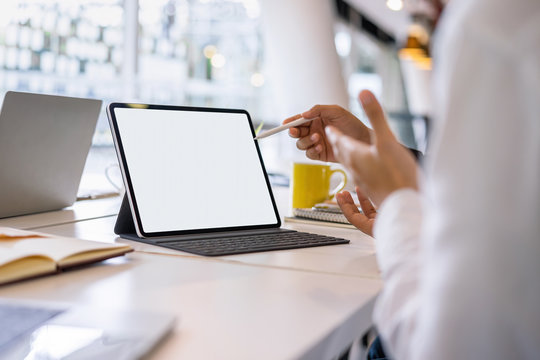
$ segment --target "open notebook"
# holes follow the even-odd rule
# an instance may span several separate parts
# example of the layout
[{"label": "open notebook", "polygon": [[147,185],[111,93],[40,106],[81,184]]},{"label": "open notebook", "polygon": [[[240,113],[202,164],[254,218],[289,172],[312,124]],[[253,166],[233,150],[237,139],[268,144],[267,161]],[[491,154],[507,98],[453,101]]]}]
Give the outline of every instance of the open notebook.
[{"label": "open notebook", "polygon": [[25,279],[57,273],[64,269],[100,261],[122,255],[133,250],[129,245],[113,243],[107,243],[56,236],[42,233],[27,231],[4,227],[0,227],[0,285]]}]

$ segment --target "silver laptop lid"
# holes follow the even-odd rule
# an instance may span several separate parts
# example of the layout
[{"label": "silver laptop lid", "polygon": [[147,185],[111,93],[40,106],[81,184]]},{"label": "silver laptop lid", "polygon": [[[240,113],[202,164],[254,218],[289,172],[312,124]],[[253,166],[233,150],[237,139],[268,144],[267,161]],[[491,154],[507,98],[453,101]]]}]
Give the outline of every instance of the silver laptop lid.
[{"label": "silver laptop lid", "polygon": [[101,106],[101,100],[16,92],[6,92],[0,115],[0,218],[60,209],[70,205],[75,201],[80,180],[97,122]]}]

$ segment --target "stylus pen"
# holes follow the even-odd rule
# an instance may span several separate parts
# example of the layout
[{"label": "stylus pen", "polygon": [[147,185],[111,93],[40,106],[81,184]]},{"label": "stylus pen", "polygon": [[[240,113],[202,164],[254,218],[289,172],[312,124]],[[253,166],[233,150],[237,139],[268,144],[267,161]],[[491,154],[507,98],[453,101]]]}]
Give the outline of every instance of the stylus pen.
[{"label": "stylus pen", "polygon": [[254,138],[256,140],[264,138],[273,135],[289,128],[298,126],[307,122],[314,120],[315,119],[310,119],[300,118],[291,122],[277,127],[266,131],[258,135]]}]

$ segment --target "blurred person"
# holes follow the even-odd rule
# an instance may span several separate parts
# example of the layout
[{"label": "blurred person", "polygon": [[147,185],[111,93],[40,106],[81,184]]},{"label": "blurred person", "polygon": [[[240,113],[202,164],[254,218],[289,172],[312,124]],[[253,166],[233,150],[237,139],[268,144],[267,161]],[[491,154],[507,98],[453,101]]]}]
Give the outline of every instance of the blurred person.
[{"label": "blurred person", "polygon": [[[434,121],[430,147],[425,163],[425,174],[420,173],[410,152],[400,145],[388,127],[382,108],[371,92],[361,91],[359,98],[374,130],[361,130],[348,121],[314,121],[309,128],[291,129],[291,136],[299,138],[297,146],[311,158],[342,163],[353,176],[361,203],[372,203],[378,212],[373,218],[378,260],[384,284],[383,289],[377,300],[374,319],[387,353],[394,359],[538,359],[540,355],[540,256],[540,83],[540,2],[536,0],[453,0],[446,7],[439,23],[434,44]],[[360,216],[349,193],[343,192],[337,197],[342,209],[352,223]]]}]

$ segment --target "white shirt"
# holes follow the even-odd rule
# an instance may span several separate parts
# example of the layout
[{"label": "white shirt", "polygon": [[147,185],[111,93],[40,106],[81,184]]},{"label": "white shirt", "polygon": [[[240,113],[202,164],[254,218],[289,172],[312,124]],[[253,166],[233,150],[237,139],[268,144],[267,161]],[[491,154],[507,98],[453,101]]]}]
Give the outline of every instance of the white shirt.
[{"label": "white shirt", "polygon": [[385,284],[376,305],[374,318],[386,349],[394,359],[437,360],[476,359],[540,359],[540,0],[451,0],[446,9],[435,40],[434,77],[434,125],[421,194],[411,190],[400,190],[390,195],[381,206],[374,229],[379,263]]}]

